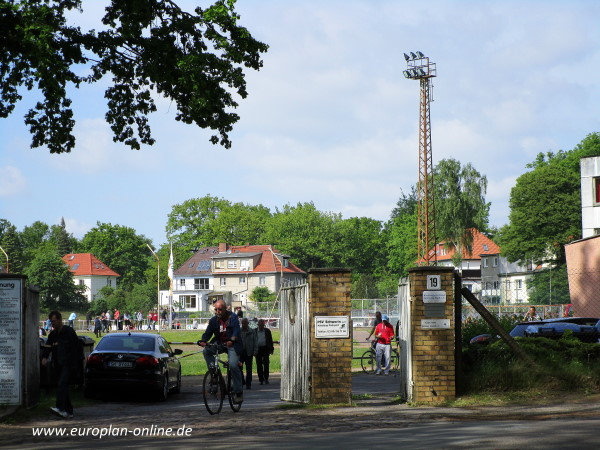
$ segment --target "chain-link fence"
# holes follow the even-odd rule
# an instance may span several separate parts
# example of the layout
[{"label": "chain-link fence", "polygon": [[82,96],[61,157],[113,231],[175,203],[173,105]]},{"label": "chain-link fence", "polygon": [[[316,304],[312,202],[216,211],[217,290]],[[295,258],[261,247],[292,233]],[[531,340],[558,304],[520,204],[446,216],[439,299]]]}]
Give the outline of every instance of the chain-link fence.
[{"label": "chain-link fence", "polygon": [[569,315],[574,315],[580,317],[589,317],[600,318],[600,270],[591,270],[583,269],[567,269],[568,282],[571,307],[570,306]]}]

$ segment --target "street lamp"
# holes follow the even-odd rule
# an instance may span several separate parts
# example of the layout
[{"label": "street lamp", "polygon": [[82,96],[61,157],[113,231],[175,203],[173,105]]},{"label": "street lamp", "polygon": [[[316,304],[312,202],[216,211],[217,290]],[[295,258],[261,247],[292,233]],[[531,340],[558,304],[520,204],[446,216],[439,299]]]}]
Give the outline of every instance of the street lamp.
[{"label": "street lamp", "polygon": [[[157,255],[154,251],[150,246],[149,244],[146,244],[149,249],[157,261],[157,318],[160,311],[160,261]],[[158,328],[160,334],[160,324]]]}]

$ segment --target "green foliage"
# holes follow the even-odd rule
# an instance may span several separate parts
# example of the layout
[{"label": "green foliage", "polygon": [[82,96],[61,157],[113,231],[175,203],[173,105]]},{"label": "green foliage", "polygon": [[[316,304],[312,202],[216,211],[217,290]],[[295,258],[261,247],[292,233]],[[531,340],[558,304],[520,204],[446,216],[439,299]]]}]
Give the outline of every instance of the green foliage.
[{"label": "green foliage", "polygon": [[567,304],[571,302],[568,282],[567,269],[566,265],[562,265],[557,267],[534,272],[531,277],[527,281],[527,286],[529,297],[529,303],[534,305],[551,304]]},{"label": "green foliage", "polygon": [[38,252],[26,271],[29,284],[39,287],[40,293],[41,307],[48,310],[53,309],[66,309],[87,310],[87,301],[83,294],[85,286],[76,286],[73,281],[72,275],[64,261],[58,256],[54,249],[47,250]]},{"label": "green foliage", "polygon": [[[0,253],[0,266],[5,267],[8,265],[9,272],[15,274],[22,274],[24,269],[24,261],[21,240],[18,232],[15,226],[8,221],[4,221],[1,228],[0,241],[0,246],[5,251]],[[4,252],[8,255],[8,262],[4,253]]]},{"label": "green foliage", "polygon": [[285,205],[282,210],[278,210],[267,224],[265,233],[264,240],[274,245],[279,250],[292,256],[295,263],[304,270],[315,267],[331,267],[341,264],[341,255],[335,252],[337,245],[335,231],[337,223],[341,221],[341,215],[328,212],[318,211],[312,202],[308,203],[299,203],[295,206]]},{"label": "green foliage", "polygon": [[376,220],[364,217],[353,217],[348,219],[334,221],[333,231],[335,238],[335,245],[332,249],[332,258],[337,259],[342,267],[348,267],[355,271],[362,273],[373,273],[379,270],[385,263],[385,254],[384,237],[382,231],[382,223]]},{"label": "green foliage", "polygon": [[130,287],[134,284],[145,282],[145,271],[149,267],[151,255],[147,246],[150,241],[142,235],[136,235],[134,228],[98,222],[83,238],[80,245],[80,252],[92,253],[120,276],[118,283],[124,287]]},{"label": "green foliage", "polygon": [[57,250],[59,256],[63,257],[65,255],[73,252],[77,245],[77,241],[71,233],[67,233],[64,218],[62,218],[60,225],[53,225],[50,229],[49,241],[54,245]]},{"label": "green foliage", "polygon": [[352,273],[351,298],[358,299],[364,299],[379,298],[379,291],[377,287],[375,278],[371,274]]},{"label": "green foliage", "polygon": [[180,204],[174,205],[169,215],[166,229],[174,244],[184,247],[188,251],[205,246],[215,246],[222,242],[237,245],[261,242],[266,223],[271,217],[270,210],[262,205],[248,205],[241,203],[233,204],[227,200],[207,195],[201,198],[190,199]]},{"label": "green foliage", "polygon": [[511,261],[532,259],[537,262],[550,259],[560,264],[565,263],[564,244],[581,237],[581,212],[579,160],[583,157],[596,156],[600,155],[600,134],[594,133],[586,137],[576,148],[567,152],[561,151],[556,154],[538,155],[536,161],[529,165],[532,170],[520,176],[511,191],[509,223],[500,230],[498,241],[501,246],[503,254]]},{"label": "green foliage", "polygon": [[[141,144],[154,144],[148,123],[148,115],[156,110],[153,92],[171,100],[177,109],[176,120],[218,131],[210,139],[212,143],[230,147],[229,133],[240,116],[229,111],[238,106],[233,93],[244,99],[247,95],[244,68],[259,70],[262,65],[260,57],[269,47],[254,39],[247,29],[238,25],[239,16],[234,9],[234,0],[219,0],[205,9],[197,7],[194,14],[184,11],[172,0],[141,1],[111,0],[102,19],[103,31],[84,31],[79,27],[68,24],[67,17],[74,17],[73,10],[81,10],[83,2],[75,0],[0,2],[0,22],[3,50],[0,60],[0,117],[7,117],[21,98],[20,90],[37,88],[43,98],[24,117],[32,135],[32,147],[47,145],[51,153],[69,152],[75,145],[73,112],[66,88],[79,88],[82,83],[104,82],[108,77],[112,82],[104,92],[109,105],[106,118],[114,134],[113,139],[138,150]],[[89,75],[81,74],[81,64],[91,68]]]},{"label": "green foliage", "polygon": [[256,286],[252,291],[249,297],[251,301],[260,303],[265,302],[273,302],[276,298],[276,294],[271,292],[268,287],[264,286]]},{"label": "green foliage", "polygon": [[388,257],[387,264],[388,269],[391,273],[398,274],[397,278],[408,275],[408,268],[416,266],[417,256],[417,219],[416,210],[411,213],[399,216],[391,219],[387,226],[387,253]]},{"label": "green foliage", "polygon": [[486,230],[488,224],[490,203],[485,202],[485,196],[487,188],[487,178],[483,176],[469,163],[463,166],[459,161],[452,159],[444,159],[437,164],[434,170],[435,202],[435,217],[437,242],[445,241],[448,246],[458,249],[457,256],[461,255],[464,248],[469,255],[472,249],[472,238],[471,227],[482,231]]},{"label": "green foliage", "polygon": [[533,367],[527,363],[520,360],[502,340],[486,346],[471,346],[463,349],[463,359],[462,364],[464,373],[462,391],[467,392],[502,391],[540,387],[568,391],[575,389],[598,392],[600,385],[600,345],[581,342],[568,336],[557,340],[542,338],[518,338],[518,343],[537,365]]}]

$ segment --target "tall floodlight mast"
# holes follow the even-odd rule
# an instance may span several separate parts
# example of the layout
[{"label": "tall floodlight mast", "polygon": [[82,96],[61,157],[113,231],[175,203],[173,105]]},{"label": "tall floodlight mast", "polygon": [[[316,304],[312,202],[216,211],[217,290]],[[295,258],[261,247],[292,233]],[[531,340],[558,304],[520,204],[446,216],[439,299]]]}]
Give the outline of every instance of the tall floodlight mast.
[{"label": "tall floodlight mast", "polygon": [[437,256],[435,250],[436,239],[435,230],[434,184],[433,175],[430,114],[430,104],[433,100],[432,95],[432,84],[431,79],[436,76],[436,64],[430,62],[429,58],[419,51],[404,55],[408,67],[403,73],[406,78],[420,81],[420,110],[419,133],[419,175],[417,187],[418,205],[417,209],[418,221],[418,260],[421,265],[437,265]]}]

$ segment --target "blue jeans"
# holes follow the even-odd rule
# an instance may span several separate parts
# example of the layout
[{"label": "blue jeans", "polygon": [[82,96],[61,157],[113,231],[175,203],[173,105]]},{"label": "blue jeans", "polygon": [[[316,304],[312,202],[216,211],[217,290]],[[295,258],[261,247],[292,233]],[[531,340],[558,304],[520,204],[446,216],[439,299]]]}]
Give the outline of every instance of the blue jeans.
[{"label": "blue jeans", "polygon": [[[238,365],[239,360],[239,356],[233,347],[228,347],[228,361],[232,378],[233,389],[234,393],[242,393],[242,374]],[[216,347],[208,347],[204,347],[203,354],[208,367],[214,363],[214,356],[217,351]]]},{"label": "blue jeans", "polygon": [[376,354],[377,372],[381,372],[381,361],[382,353],[384,356],[384,361],[385,365],[384,369],[385,373],[388,373],[390,369],[391,344],[384,344],[376,343]]}]

